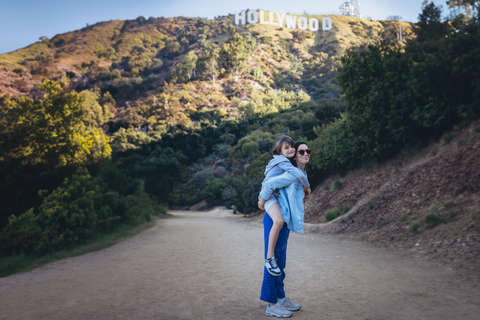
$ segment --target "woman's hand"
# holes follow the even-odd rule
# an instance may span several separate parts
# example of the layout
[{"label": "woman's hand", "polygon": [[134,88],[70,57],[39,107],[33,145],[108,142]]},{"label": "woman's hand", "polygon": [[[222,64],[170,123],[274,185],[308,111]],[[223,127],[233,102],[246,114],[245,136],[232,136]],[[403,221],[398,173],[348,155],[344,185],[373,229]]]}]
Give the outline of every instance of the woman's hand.
[{"label": "woman's hand", "polygon": [[309,197],[311,193],[311,188],[309,187],[304,187],[305,198]]},{"label": "woman's hand", "polygon": [[264,206],[266,202],[266,200],[260,197],[260,200],[258,202],[258,208],[262,210],[266,210],[264,208]]}]

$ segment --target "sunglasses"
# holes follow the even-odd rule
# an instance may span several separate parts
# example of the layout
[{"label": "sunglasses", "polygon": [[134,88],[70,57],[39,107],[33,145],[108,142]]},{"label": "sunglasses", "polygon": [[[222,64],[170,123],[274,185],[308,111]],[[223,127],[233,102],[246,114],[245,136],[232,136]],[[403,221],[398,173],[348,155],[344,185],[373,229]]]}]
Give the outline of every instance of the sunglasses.
[{"label": "sunglasses", "polygon": [[302,156],[305,155],[305,151],[309,156],[311,154],[311,150],[310,149],[306,149],[304,150],[298,150],[298,154],[299,152],[301,156],[302,154]]}]

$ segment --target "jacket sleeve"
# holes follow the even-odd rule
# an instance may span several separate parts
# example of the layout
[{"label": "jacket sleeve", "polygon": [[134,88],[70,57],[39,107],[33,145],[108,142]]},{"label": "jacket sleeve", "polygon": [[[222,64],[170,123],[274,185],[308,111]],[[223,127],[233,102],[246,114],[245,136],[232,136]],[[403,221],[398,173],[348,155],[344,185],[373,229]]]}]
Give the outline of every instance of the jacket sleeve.
[{"label": "jacket sleeve", "polygon": [[278,164],[278,165],[283,171],[288,172],[292,174],[301,182],[304,187],[310,187],[309,181],[308,180],[304,173],[298,168],[292,165],[293,164],[289,161],[283,161]]},{"label": "jacket sleeve", "polygon": [[286,172],[281,175],[271,179],[267,181],[262,185],[262,189],[260,193],[260,195],[263,199],[268,200],[272,194],[274,190],[283,188],[290,185],[291,184],[297,180],[299,179],[292,174],[288,172]]}]

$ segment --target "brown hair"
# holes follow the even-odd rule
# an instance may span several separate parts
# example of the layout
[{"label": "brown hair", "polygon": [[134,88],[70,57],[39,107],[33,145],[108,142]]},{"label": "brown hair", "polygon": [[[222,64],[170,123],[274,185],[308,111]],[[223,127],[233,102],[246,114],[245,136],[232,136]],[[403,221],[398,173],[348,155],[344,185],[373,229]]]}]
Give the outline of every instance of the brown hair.
[{"label": "brown hair", "polygon": [[275,145],[272,151],[272,154],[275,155],[281,155],[281,150],[283,146],[284,143],[286,143],[290,145],[291,147],[295,147],[295,143],[293,139],[291,137],[284,135],[280,136],[276,139]]}]

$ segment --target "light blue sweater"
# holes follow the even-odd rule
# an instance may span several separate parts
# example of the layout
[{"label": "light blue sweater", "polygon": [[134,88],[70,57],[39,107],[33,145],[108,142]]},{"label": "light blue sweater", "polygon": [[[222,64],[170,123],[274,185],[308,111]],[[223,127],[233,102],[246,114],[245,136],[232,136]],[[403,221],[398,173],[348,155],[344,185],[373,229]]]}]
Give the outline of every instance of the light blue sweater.
[{"label": "light blue sweater", "polygon": [[267,164],[265,171],[265,178],[262,185],[267,181],[274,177],[279,176],[285,172],[289,172],[299,179],[303,186],[308,187],[310,186],[309,182],[305,174],[297,167],[293,166],[289,159],[282,155],[274,155],[272,160]]}]

